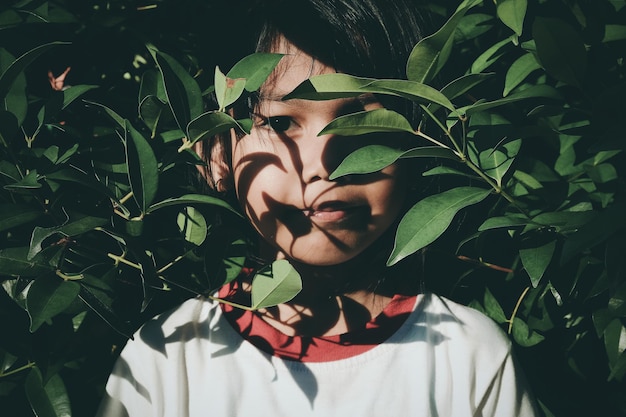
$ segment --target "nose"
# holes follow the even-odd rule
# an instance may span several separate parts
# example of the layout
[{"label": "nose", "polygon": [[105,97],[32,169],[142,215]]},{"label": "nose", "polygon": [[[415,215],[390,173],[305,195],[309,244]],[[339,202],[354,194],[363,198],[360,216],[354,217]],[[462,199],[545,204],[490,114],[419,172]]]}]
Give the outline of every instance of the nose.
[{"label": "nose", "polygon": [[302,167],[301,174],[303,182],[306,184],[321,180],[327,180],[330,174],[328,164],[326,152],[329,141],[335,136],[333,135],[327,135],[317,136],[318,131],[309,135],[300,142],[299,152],[302,163]]}]

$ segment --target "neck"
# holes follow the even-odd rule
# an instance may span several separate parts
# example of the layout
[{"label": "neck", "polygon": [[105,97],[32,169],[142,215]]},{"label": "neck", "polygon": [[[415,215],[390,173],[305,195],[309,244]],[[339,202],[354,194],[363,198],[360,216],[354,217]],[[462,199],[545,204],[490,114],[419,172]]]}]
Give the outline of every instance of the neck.
[{"label": "neck", "polygon": [[330,266],[313,266],[289,260],[300,274],[303,282],[303,290],[290,302],[260,312],[266,321],[287,335],[316,336],[326,336],[342,334],[364,326],[368,322],[382,312],[393,296],[392,292],[388,293],[379,285],[384,269],[377,272],[359,256],[343,264]]}]

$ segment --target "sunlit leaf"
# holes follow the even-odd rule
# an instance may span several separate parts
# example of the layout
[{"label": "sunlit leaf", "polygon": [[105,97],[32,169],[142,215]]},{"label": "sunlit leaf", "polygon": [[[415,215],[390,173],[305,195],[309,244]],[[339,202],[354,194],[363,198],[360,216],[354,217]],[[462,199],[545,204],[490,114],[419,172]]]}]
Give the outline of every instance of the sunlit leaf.
[{"label": "sunlit leaf", "polygon": [[275,261],[269,266],[259,271],[253,278],[251,294],[252,298],[252,308],[257,309],[269,307],[289,301],[301,291],[302,287],[302,283],[299,274],[288,261],[283,259]]},{"label": "sunlit leaf", "polygon": [[263,83],[271,73],[283,56],[283,54],[269,53],[261,53],[260,52],[246,56],[235,64],[227,74],[229,78],[234,79],[241,78],[245,79],[245,89],[248,91],[256,91]]},{"label": "sunlit leaf", "polygon": [[535,42],[540,63],[550,75],[561,81],[579,87],[586,73],[587,63],[587,56],[585,46],[580,34],[572,26],[558,18],[537,17],[534,22],[532,31]]},{"label": "sunlit leaf", "polygon": [[547,268],[552,260],[556,246],[556,241],[552,241],[537,247],[523,248],[519,250],[520,258],[524,267],[530,278],[533,288],[537,287]]},{"label": "sunlit leaf", "polygon": [[527,0],[499,0],[497,3],[497,14],[501,21],[515,32],[518,36],[522,36],[523,25],[527,7]]},{"label": "sunlit leaf", "polygon": [[430,244],[440,236],[448,227],[458,211],[470,205],[480,202],[490,194],[490,190],[472,187],[460,187],[427,197],[415,204],[403,217],[397,229],[394,247],[387,264],[392,265]]},{"label": "sunlit leaf", "polygon": [[505,84],[503,92],[503,96],[507,96],[511,91],[524,81],[529,74],[536,70],[541,68],[535,57],[532,53],[526,53],[513,62],[508,69],[505,78]]},{"label": "sunlit leaf", "polygon": [[445,95],[428,85],[413,81],[403,80],[377,80],[360,88],[362,91],[373,93],[392,93],[399,96],[419,103],[428,104],[434,103],[444,107],[451,111],[454,111],[454,106]]},{"label": "sunlit leaf", "polygon": [[185,240],[197,246],[201,245],[205,240],[207,236],[207,223],[203,215],[193,207],[189,206],[184,208],[177,216],[177,224],[181,233],[182,233]]},{"label": "sunlit leaf", "polygon": [[377,132],[402,132],[415,133],[409,122],[404,116],[394,111],[382,108],[373,110],[354,113],[344,116],[340,116],[332,121],[319,132],[318,136],[329,134],[334,134],[346,136],[355,135],[359,135]]},{"label": "sunlit leaf", "polygon": [[296,99],[322,100],[353,97],[365,93],[361,88],[369,84],[374,80],[370,78],[357,77],[341,73],[332,73],[330,74],[324,74],[313,76],[299,84],[295,89],[283,97],[283,100]]},{"label": "sunlit leaf", "polygon": [[329,179],[333,180],[345,175],[356,174],[365,174],[379,171],[400,159],[420,157],[441,157],[453,159],[458,159],[453,152],[449,149],[434,146],[430,147],[423,147],[406,150],[401,150],[381,145],[368,145],[358,149],[347,156],[330,176]]},{"label": "sunlit leaf", "polygon": [[217,66],[215,72],[215,94],[219,105],[219,109],[222,111],[228,106],[235,102],[242,94],[246,85],[246,80],[243,78],[237,78],[237,79],[228,77],[223,74]]},{"label": "sunlit leaf", "polygon": [[27,311],[31,320],[30,331],[35,332],[41,325],[69,307],[76,298],[80,290],[80,286],[77,282],[71,281],[65,281],[55,276],[41,276],[34,281],[28,292],[26,303]]}]

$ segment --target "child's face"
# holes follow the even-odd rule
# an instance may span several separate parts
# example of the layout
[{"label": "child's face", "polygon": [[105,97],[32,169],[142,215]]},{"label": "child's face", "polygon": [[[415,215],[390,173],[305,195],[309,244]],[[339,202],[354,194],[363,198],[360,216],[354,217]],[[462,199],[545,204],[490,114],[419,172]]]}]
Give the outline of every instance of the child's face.
[{"label": "child's face", "polygon": [[365,144],[391,142],[389,137],[375,136],[343,137],[332,135],[316,136],[335,117],[348,113],[382,107],[373,97],[358,99],[341,99],[322,101],[295,100],[281,101],[282,97],[310,76],[335,71],[291,47],[277,71],[278,76],[262,88],[260,103],[254,111],[254,126],[250,134],[238,140],[233,138],[233,153],[232,166],[238,198],[251,222],[264,239],[290,258],[311,265],[336,265],[355,257],[382,235],[397,218],[402,207],[405,193],[404,176],[396,164],[376,173],[329,181],[328,176],[350,152]]}]

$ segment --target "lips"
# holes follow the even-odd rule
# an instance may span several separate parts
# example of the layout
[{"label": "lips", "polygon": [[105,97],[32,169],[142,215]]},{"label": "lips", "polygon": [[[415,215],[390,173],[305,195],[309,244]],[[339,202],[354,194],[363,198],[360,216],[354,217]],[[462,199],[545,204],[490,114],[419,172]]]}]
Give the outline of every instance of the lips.
[{"label": "lips", "polygon": [[302,210],[303,215],[316,223],[334,223],[343,222],[357,215],[360,217],[369,211],[366,206],[354,205],[339,201],[329,201],[317,205],[313,207]]}]

